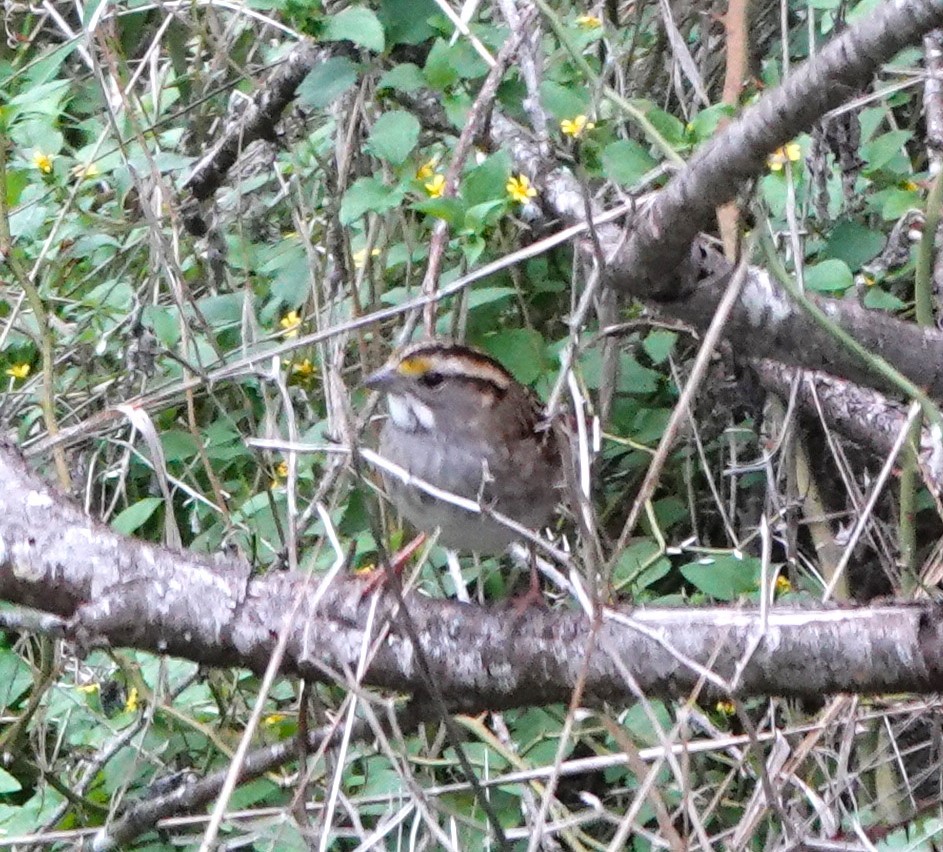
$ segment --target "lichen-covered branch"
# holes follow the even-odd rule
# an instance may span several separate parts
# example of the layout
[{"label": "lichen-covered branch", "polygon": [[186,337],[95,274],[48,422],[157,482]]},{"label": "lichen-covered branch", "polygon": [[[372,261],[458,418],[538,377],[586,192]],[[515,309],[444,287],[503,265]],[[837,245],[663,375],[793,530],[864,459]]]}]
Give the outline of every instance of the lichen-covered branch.
[{"label": "lichen-covered branch", "polygon": [[[567,701],[585,668],[584,702],[631,701],[636,688],[651,696],[724,695],[729,689],[740,695],[818,696],[832,692],[933,692],[943,687],[943,612],[932,604],[846,609],[789,607],[771,612],[766,622],[752,609],[701,608],[606,610],[594,638],[593,623],[582,613],[485,608],[409,595],[401,603],[388,591],[373,616],[360,579],[338,578],[324,588],[317,577],[287,572],[249,579],[238,566],[125,538],[96,523],[30,472],[10,445],[0,447],[0,598],[70,618],[72,636],[84,643],[103,642],[181,656],[205,664],[264,669],[281,630],[290,630],[284,669],[313,681],[343,681],[346,673],[356,671],[365,641],[372,650],[362,685],[423,697],[430,687],[417,662],[420,653],[449,708],[468,712]],[[420,647],[414,647],[400,608],[407,606]]]}]

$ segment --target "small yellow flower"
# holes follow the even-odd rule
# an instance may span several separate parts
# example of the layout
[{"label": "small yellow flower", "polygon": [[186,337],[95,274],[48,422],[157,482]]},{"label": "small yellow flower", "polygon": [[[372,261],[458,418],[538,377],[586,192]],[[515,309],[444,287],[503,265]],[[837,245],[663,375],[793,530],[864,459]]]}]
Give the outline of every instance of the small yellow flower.
[{"label": "small yellow flower", "polygon": [[801,157],[801,149],[798,143],[791,142],[775,151],[768,159],[768,166],[771,171],[781,171],[787,162],[797,162]]},{"label": "small yellow flower", "polygon": [[48,154],[36,148],[32,157],[32,162],[35,167],[44,174],[50,174],[53,169],[53,155]]},{"label": "small yellow flower", "polygon": [[100,689],[100,685],[96,682],[94,683],[90,683],[78,686],[77,689],[80,692],[88,694],[97,693]]},{"label": "small yellow flower", "polygon": [[289,339],[299,336],[301,322],[301,318],[295,310],[291,311],[281,319],[279,324],[283,330],[283,336]]},{"label": "small yellow flower", "polygon": [[287,715],[283,713],[271,713],[263,719],[263,725],[270,727],[274,727],[287,719]]},{"label": "small yellow flower", "polygon": [[511,176],[507,182],[506,186],[506,190],[512,201],[525,204],[532,198],[537,196],[537,192],[535,188],[531,186],[529,179],[526,175],[521,174],[516,177]]},{"label": "small yellow flower", "polygon": [[905,180],[902,184],[902,189],[913,192],[918,190],[919,188],[918,184],[910,180]]},{"label": "small yellow flower", "polygon": [[139,699],[139,694],[136,687],[132,687],[128,693],[124,708],[125,712],[132,713],[138,709]]},{"label": "small yellow flower", "polygon": [[581,114],[572,119],[565,119],[560,122],[561,131],[566,135],[575,139],[580,137],[585,132],[591,130],[595,127],[595,123],[588,119],[586,115]]},{"label": "small yellow flower", "polygon": [[6,375],[16,380],[21,380],[26,378],[32,369],[29,363],[20,363],[12,366],[5,371]]},{"label": "small yellow flower", "polygon": [[85,164],[78,164],[72,167],[70,172],[73,177],[79,180],[89,180],[101,175],[100,171],[95,163],[89,163]]},{"label": "small yellow flower", "polygon": [[[352,257],[355,268],[361,268],[366,264],[367,253],[365,248],[353,253]],[[373,248],[370,253],[370,257],[375,257],[380,255],[380,248]]]},{"label": "small yellow flower", "polygon": [[721,700],[716,703],[715,710],[722,715],[727,716],[731,716],[735,714],[736,708],[733,702],[728,700]]},{"label": "small yellow flower", "polygon": [[275,466],[274,474],[270,482],[270,489],[280,488],[285,479],[287,478],[289,471],[287,462],[283,461]]},{"label": "small yellow flower", "polygon": [[303,378],[308,378],[316,373],[316,368],[312,363],[309,358],[305,358],[302,362],[292,364],[291,370],[293,375]]},{"label": "small yellow flower", "polygon": [[585,14],[577,17],[576,22],[579,27],[585,29],[593,29],[600,28],[602,25],[601,19],[593,15]]},{"label": "small yellow flower", "polygon": [[776,577],[775,586],[775,592],[778,594],[786,594],[792,591],[792,585],[788,578],[782,575]]},{"label": "small yellow flower", "polygon": [[432,158],[419,167],[416,173],[416,178],[422,181],[428,181],[435,173],[435,168],[437,164],[437,158]]},{"label": "small yellow flower", "polygon": [[435,174],[429,182],[425,183],[424,186],[428,194],[432,198],[438,198],[442,197],[445,190],[446,182],[445,176],[441,174]]}]

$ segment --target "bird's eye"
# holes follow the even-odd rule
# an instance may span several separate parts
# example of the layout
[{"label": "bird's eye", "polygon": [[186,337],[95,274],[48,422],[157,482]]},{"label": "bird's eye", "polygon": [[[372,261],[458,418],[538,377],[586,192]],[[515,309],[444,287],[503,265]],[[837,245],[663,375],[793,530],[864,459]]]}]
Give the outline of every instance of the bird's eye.
[{"label": "bird's eye", "polygon": [[428,370],[419,377],[419,381],[424,387],[433,388],[439,386],[445,377],[440,372],[433,370]]}]

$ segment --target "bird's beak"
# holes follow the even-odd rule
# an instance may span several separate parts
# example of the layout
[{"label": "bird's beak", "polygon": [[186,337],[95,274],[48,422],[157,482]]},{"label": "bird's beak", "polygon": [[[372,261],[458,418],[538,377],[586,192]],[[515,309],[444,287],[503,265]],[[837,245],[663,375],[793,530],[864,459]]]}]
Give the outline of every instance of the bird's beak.
[{"label": "bird's beak", "polygon": [[393,383],[397,376],[396,372],[388,365],[381,368],[365,378],[362,383],[365,387],[375,390],[384,390],[389,388]]}]

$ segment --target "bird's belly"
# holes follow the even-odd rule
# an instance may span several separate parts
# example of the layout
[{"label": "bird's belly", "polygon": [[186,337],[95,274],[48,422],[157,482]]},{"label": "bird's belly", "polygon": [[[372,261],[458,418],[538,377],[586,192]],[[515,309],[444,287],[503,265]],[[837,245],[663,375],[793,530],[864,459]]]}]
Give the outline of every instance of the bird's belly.
[{"label": "bird's belly", "polygon": [[[399,462],[413,476],[439,489],[479,503],[486,509],[493,509],[530,528],[538,527],[545,523],[556,502],[552,489],[540,494],[531,493],[531,484],[503,476],[489,465],[487,452],[480,446],[459,446],[456,442],[447,446],[429,434],[415,433],[408,436],[398,435],[396,439]],[[435,497],[386,473],[384,480],[390,494],[403,516],[419,529],[428,532],[440,529],[439,543],[446,547],[488,554],[501,552],[519,536],[506,526],[484,515]],[[388,440],[381,440],[380,453],[388,458],[392,456]]]}]

